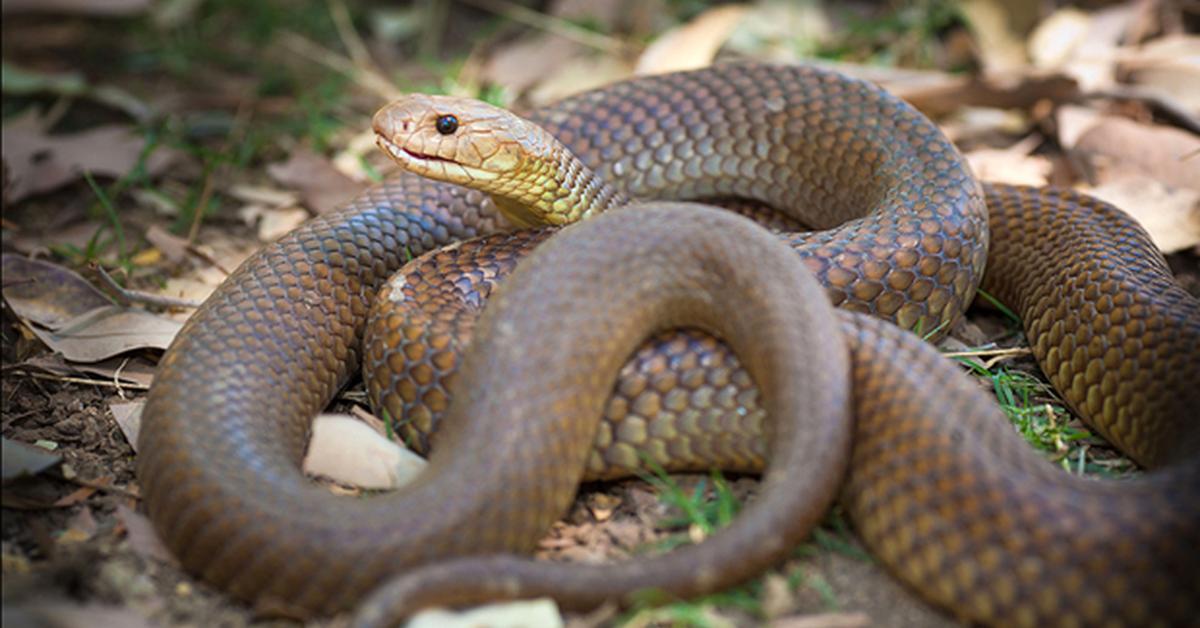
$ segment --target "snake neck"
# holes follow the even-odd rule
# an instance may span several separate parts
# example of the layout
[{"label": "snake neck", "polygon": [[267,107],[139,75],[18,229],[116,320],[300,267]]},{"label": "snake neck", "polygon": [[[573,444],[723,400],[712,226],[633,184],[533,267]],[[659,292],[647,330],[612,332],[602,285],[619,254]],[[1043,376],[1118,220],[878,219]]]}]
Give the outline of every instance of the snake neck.
[{"label": "snake neck", "polygon": [[541,131],[533,143],[537,148],[526,161],[515,183],[491,190],[491,195],[498,208],[511,222],[520,227],[570,224],[606,210],[627,203],[626,197],[614,186],[606,181],[574,155],[569,149],[547,132]]}]

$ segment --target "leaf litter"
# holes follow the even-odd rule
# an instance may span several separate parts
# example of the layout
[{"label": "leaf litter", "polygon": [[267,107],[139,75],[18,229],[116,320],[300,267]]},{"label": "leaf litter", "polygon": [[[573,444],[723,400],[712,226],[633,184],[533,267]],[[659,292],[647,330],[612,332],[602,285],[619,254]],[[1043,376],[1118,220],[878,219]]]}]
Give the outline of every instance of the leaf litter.
[{"label": "leaf litter", "polygon": [[[914,70],[856,63],[879,50],[848,60],[820,61],[885,85],[931,115],[961,114],[954,138],[987,178],[1080,185],[1100,195],[1116,187],[1151,213],[1140,217],[1164,249],[1196,250],[1194,238],[1175,243],[1162,240],[1160,234],[1185,234],[1196,204],[1186,177],[1196,158],[1158,150],[1158,126],[1174,132],[1180,112],[1197,115],[1194,85],[1179,79],[1194,71],[1195,36],[1180,35],[1152,38],[1137,34],[1147,15],[1124,4],[1105,15],[1031,14],[1026,4],[971,2],[984,9],[963,12],[984,71],[964,74],[934,63]],[[645,20],[631,13],[622,17],[620,2],[554,2],[540,27],[516,20],[505,2],[479,0],[473,3],[503,19],[507,36],[458,39],[475,61],[444,73],[448,91],[486,88],[489,82],[502,89],[499,97],[525,107],[592,85],[633,75],[642,60],[645,67],[728,59],[730,55],[793,61],[828,54],[854,25],[827,3],[806,2],[780,9],[785,3],[760,2],[731,9],[709,8],[683,19]],[[155,223],[139,231],[167,263],[149,260],[147,272],[171,273],[162,293],[206,295],[242,257],[236,254],[219,269],[188,251],[191,245],[235,249],[222,239],[238,227],[227,201],[239,203],[257,231],[239,242],[271,240],[312,213],[323,212],[359,189],[371,170],[363,168],[362,147],[333,146],[333,158],[303,142],[290,145],[274,173],[252,163],[257,176],[232,182],[223,173],[213,187],[226,200],[223,216],[207,219],[196,242],[171,234]],[[789,582],[777,575],[764,579],[762,603],[775,625],[862,625],[870,621],[899,625],[936,625],[947,620],[914,601],[879,570],[838,553],[818,552],[789,561],[780,571]],[[5,436],[23,434],[60,445],[58,450],[76,457],[80,441],[75,427],[61,431],[42,417],[64,416],[91,429],[104,424],[114,466],[122,469],[111,475],[120,486],[132,486],[128,447],[136,442],[138,393],[109,387],[39,389],[41,380],[5,377],[5,397],[19,401],[5,416]],[[677,530],[658,527],[668,512],[657,492],[636,481],[584,491],[573,510],[545,538],[538,551],[542,558],[590,561],[618,559],[641,553]],[[173,562],[151,547],[157,536],[128,499],[113,507],[114,495],[93,487],[75,487],[45,503],[68,502],[61,510],[87,508],[94,518],[118,517],[117,537],[130,545],[144,567],[170,574],[155,617],[171,617],[160,608],[207,608],[198,617],[223,617],[233,609],[234,624],[249,621],[227,598],[155,565]],[[397,455],[370,424],[344,416],[330,423],[323,418],[310,452],[328,437],[333,446],[381,452],[380,457],[357,455],[352,462],[374,466],[377,475],[366,482],[398,483],[388,461]],[[1150,149],[1138,155],[1139,183],[1106,174],[1128,167],[1104,149],[1128,128],[1109,129],[1102,119],[1070,139],[1053,129],[1073,100],[1092,112],[1136,125],[1127,140]],[[5,368],[20,363],[68,378],[67,369],[86,367],[101,378],[140,387],[147,381],[152,352],[133,351],[89,365],[11,355],[6,347]],[[23,205],[57,194],[69,194],[83,167],[53,152],[60,180],[40,192],[6,183],[5,243],[8,250],[12,228],[23,226],[11,203]],[[90,170],[116,179],[125,175],[146,146],[129,125],[116,124],[126,144],[107,165]],[[1007,325],[973,315],[962,349],[1006,339]],[[6,536],[5,564],[42,563],[27,538],[11,545]],[[46,296],[33,295],[40,316],[59,311],[53,323],[64,326],[80,314]],[[756,622],[735,610],[705,605],[705,615],[716,623],[743,625]],[[334,463],[329,475],[339,476],[337,490],[360,495],[359,489],[347,489],[360,471]],[[74,510],[57,524],[64,530],[85,529],[82,510]],[[38,142],[78,140],[79,132],[49,134],[37,126]],[[18,171],[5,154],[6,165],[27,184],[41,180],[26,163]],[[394,76],[424,73],[394,54]],[[1055,149],[1055,141],[1088,167],[1079,173]],[[599,41],[575,37],[579,22],[603,33]],[[112,542],[103,525],[81,545]],[[642,625],[671,615],[635,614],[629,625]],[[229,104],[253,82],[235,82],[237,88],[222,93]],[[148,178],[176,180],[187,176],[155,168]],[[834,607],[865,612],[805,615]],[[989,36],[1009,42],[999,47],[977,45]],[[1158,175],[1180,167],[1184,176],[1165,181]],[[1162,226],[1153,226],[1154,216],[1179,214]],[[745,479],[740,499],[748,499],[754,483]],[[176,217],[187,203],[175,203],[165,215]],[[362,128],[371,109],[354,111]],[[661,36],[673,26],[690,35]],[[137,364],[138,378],[120,371]],[[695,478],[681,481],[685,491],[694,488]],[[1070,33],[1090,33],[1103,26],[1091,40]],[[92,467],[84,467],[89,477],[104,477]],[[5,120],[6,146],[10,127],[18,118]],[[1156,188],[1169,200],[1153,200]],[[762,25],[788,25],[772,32]],[[81,409],[71,396],[88,400]],[[318,179],[333,181],[329,186],[312,184]],[[803,31],[804,41],[786,35]],[[246,188],[268,191],[257,197]],[[194,9],[178,9],[185,19]],[[613,623],[611,611],[600,623]],[[263,185],[270,179],[283,190]],[[6,271],[5,296],[11,291]],[[388,53],[371,50],[380,59]]]}]

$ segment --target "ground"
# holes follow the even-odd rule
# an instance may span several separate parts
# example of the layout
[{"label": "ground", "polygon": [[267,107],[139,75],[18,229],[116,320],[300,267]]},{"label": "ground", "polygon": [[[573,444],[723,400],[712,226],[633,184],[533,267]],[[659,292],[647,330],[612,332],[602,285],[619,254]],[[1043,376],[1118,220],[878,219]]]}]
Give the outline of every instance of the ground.
[{"label": "ground", "polygon": [[[372,151],[367,119],[386,96],[407,89],[472,95],[521,108],[629,74],[635,62],[661,68],[730,56],[835,62],[880,82],[935,117],[986,179],[1088,186],[1099,194],[1134,193],[1137,211],[1187,290],[1200,295],[1197,223],[1195,96],[1169,90],[1196,77],[1200,70],[1176,63],[1171,46],[1196,46],[1197,15],[1168,1],[1037,12],[983,1],[959,10],[951,3],[856,3],[843,10],[811,2],[789,12],[776,5],[713,8],[702,2],[597,3],[538,3],[531,12],[505,2],[419,3],[399,8],[363,2],[177,2],[97,2],[44,15],[18,2],[4,4],[4,186],[3,435],[6,440],[2,532],[4,622],[43,619],[65,625],[241,625],[273,621],[182,573],[142,517],[126,409],[141,400],[160,351],[155,340],[245,256],[307,217],[330,208],[388,171],[387,160]],[[849,523],[837,510],[792,559],[751,584],[698,602],[566,617],[575,625],[859,625],[924,626],[955,623],[896,583],[859,544]],[[754,479],[687,476],[586,486],[569,515],[548,534],[539,555],[564,560],[618,559],[701,538],[756,489]],[[996,392],[1018,431],[1068,471],[1107,475],[1137,473],[1135,467],[1085,429],[1046,385],[1010,319],[977,307],[941,347]],[[110,294],[98,267],[133,291],[132,300],[158,317],[125,319],[129,348],[81,340],[60,324],[76,302],[96,298],[72,269]],[[10,267],[10,256],[45,259],[57,293],[20,294],[32,270]],[[1109,48],[1067,52],[1051,46],[1081,27]],[[18,459],[8,442],[37,446],[33,460]],[[334,404],[345,411],[362,398],[353,387]],[[1006,27],[979,7],[1008,11]],[[1024,47],[1024,55],[999,53],[1014,42]],[[1110,150],[1121,141],[1138,151]],[[312,625],[345,623],[336,617]]]}]

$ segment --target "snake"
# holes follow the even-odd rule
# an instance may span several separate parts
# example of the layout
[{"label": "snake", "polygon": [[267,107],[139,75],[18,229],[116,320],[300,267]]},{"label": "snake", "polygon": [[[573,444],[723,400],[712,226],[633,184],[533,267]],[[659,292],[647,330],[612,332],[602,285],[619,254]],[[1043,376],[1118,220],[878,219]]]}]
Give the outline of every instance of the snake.
[{"label": "snake", "polygon": [[[1018,625],[1183,625],[1200,616],[1200,434],[1194,416],[1200,397],[1200,303],[1177,285],[1146,233],[1119,209],[1076,192],[979,183],[953,145],[921,113],[873,85],[818,67],[746,63],[623,81],[565,99],[519,119],[501,110],[420,98],[383,110],[374,121],[384,150],[429,171],[401,173],[262,249],[239,267],[190,319],[161,360],[143,412],[137,471],[147,514],[184,569],[263,610],[304,617],[360,608],[364,626],[417,606],[548,595],[572,609],[655,590],[667,599],[698,595],[740,583],[786,557],[834,499],[841,500],[866,547],[907,587],[966,622]],[[641,458],[684,459],[679,469],[718,459],[764,475],[761,491],[730,526],[698,544],[655,557],[607,565],[554,564],[523,557],[570,503],[581,479],[624,474],[632,447]],[[1023,443],[987,394],[911,330],[937,336],[959,319],[980,284],[1019,314],[1041,368],[1078,415],[1148,471],[1132,479],[1101,481],[1065,474]],[[413,428],[433,445],[429,466],[412,484],[388,495],[348,500],[310,482],[299,469],[314,417],[350,379],[362,357],[391,368],[364,376],[385,414],[414,405]],[[384,302],[482,300],[489,304],[469,327],[470,346],[460,358],[455,338],[435,326],[450,314],[370,316]],[[767,231],[745,218],[679,200],[745,199],[777,208],[814,231]],[[457,280],[418,294],[432,262],[459,264]],[[513,229],[554,221],[576,223],[557,231]],[[383,332],[362,346],[369,325]],[[433,380],[453,371],[449,389]],[[381,338],[400,350],[380,353]]]}]

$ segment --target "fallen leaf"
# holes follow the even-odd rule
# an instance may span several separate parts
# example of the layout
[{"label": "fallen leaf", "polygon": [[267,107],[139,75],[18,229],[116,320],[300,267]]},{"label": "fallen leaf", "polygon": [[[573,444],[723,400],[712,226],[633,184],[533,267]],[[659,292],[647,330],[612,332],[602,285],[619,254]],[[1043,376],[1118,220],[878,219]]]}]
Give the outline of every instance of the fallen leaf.
[{"label": "fallen leaf", "polygon": [[42,600],[31,602],[23,600],[4,606],[5,625],[50,627],[57,628],[150,628],[154,626],[148,619],[128,608],[95,603],[80,604],[72,600],[60,599],[58,600]]},{"label": "fallen leaf", "polygon": [[18,477],[35,475],[61,462],[61,456],[50,452],[43,448],[11,440],[4,436],[0,442],[2,446],[2,472],[0,476],[5,483]]},{"label": "fallen leaf", "polygon": [[1156,179],[1170,186],[1200,189],[1200,138],[1185,131],[1161,125],[1139,123],[1122,117],[1098,114],[1091,110],[1075,106],[1063,106],[1058,113],[1060,143],[1076,157],[1089,165],[1094,173],[1096,183],[1102,183],[1111,178],[1140,173]]},{"label": "fallen leaf", "polygon": [[776,619],[769,624],[770,628],[866,628],[872,625],[870,616],[861,612],[832,612],[782,618]]},{"label": "fallen leaf", "polygon": [[1027,65],[1023,30],[1031,9],[1037,11],[1029,2],[990,0],[965,0],[958,5],[977,43],[977,49],[986,73],[1010,73],[1019,71]]},{"label": "fallen leaf", "polygon": [[98,526],[90,508],[85,505],[77,514],[70,519],[65,530],[55,538],[56,542],[61,545],[77,544],[89,540],[95,533]]},{"label": "fallen leaf", "polygon": [[34,325],[31,330],[50,348],[60,353],[68,360],[79,362],[96,362],[135,349],[166,349],[182,326],[180,322],[137,309],[128,309],[117,306],[104,306],[66,322],[59,328],[52,331]]},{"label": "fallen leaf", "polygon": [[725,43],[724,49],[728,52],[757,59],[785,63],[795,63],[810,59],[829,40],[834,28],[826,6],[822,3],[810,1],[798,2],[774,2],[753,2],[746,13],[738,22]]},{"label": "fallen leaf", "polygon": [[316,214],[326,213],[335,209],[361,191],[362,186],[335,168],[331,162],[322,156],[310,150],[299,148],[292,152],[287,161],[269,165],[267,169],[269,175],[279,184],[298,190],[303,203]]},{"label": "fallen leaf", "polygon": [[417,455],[389,440],[361,421],[348,415],[319,415],[313,423],[312,434],[303,466],[305,473],[327,477],[339,482],[368,489],[394,489],[404,485],[423,469],[426,462]]},{"label": "fallen leaf", "polygon": [[136,401],[132,402],[109,402],[109,409],[131,448],[137,453],[138,449],[138,438],[142,411],[145,405],[145,401]]},{"label": "fallen leaf", "polygon": [[536,106],[546,104],[560,99],[566,96],[611,83],[632,76],[632,65],[609,55],[589,55],[574,58],[558,64],[558,71],[538,83],[528,94],[529,102]]},{"label": "fallen leaf", "polygon": [[[5,122],[3,126],[3,158],[10,170],[10,183],[6,191],[9,202],[16,202],[28,196],[52,190],[77,180],[86,172],[96,175],[116,178],[128,174],[138,163],[146,147],[145,139],[137,134],[134,128],[126,125],[108,125],[72,134],[48,135],[36,113],[30,113]],[[151,176],[160,173],[176,160],[178,153],[168,147],[156,147],[145,159],[145,172]]]},{"label": "fallen leaf", "polygon": [[1168,186],[1146,175],[1129,174],[1107,181],[1099,186],[1084,188],[1086,192],[1120,208],[1133,217],[1146,229],[1155,245],[1165,254],[1200,246],[1200,190]]},{"label": "fallen leaf", "polygon": [[537,599],[483,605],[464,611],[451,611],[440,609],[431,609],[418,613],[405,624],[409,628],[474,628],[485,626],[492,628],[563,628],[563,619],[556,604],[552,600],[541,598]]},{"label": "fallen leaf", "polygon": [[561,66],[570,60],[586,53],[587,48],[580,44],[563,38],[550,35],[542,35],[526,39],[520,39],[499,49],[489,56],[482,70],[482,78],[491,84],[502,85],[516,95],[522,95],[539,82],[556,74]]},{"label": "fallen leaf", "polygon": [[292,231],[308,219],[309,215],[307,210],[297,207],[278,209],[268,209],[262,212],[257,221],[257,236],[260,241],[271,242]]},{"label": "fallen leaf", "polygon": [[176,559],[166,547],[158,535],[149,519],[124,504],[118,504],[116,508],[116,516],[123,526],[131,549],[141,557],[164,563],[173,564],[177,563]]},{"label": "fallen leaf", "polygon": [[704,67],[710,64],[718,51],[749,11],[749,5],[735,5],[716,6],[704,11],[687,23],[664,32],[647,47],[639,57],[634,70],[635,74],[646,75],[688,70]]},{"label": "fallen leaf", "polygon": [[1142,10],[1136,3],[1124,3],[1089,13],[1073,8],[1059,9],[1040,23],[1029,38],[1031,56],[1039,69],[1059,71],[1073,78],[1084,91],[1108,89],[1116,84],[1116,63],[1120,45]]},{"label": "fallen leaf", "polygon": [[62,376],[82,376],[89,375],[98,376],[107,382],[138,387],[146,389],[152,381],[155,371],[155,365],[140,357],[116,357],[94,363],[68,363],[59,354],[42,354],[31,358],[21,363],[20,366]]},{"label": "fallen leaf", "polygon": [[1030,154],[1040,142],[1040,138],[1032,137],[1005,149],[979,149],[967,152],[965,155],[977,177],[984,181],[1021,185],[1038,186],[1045,186],[1054,167],[1049,159],[1043,156]]},{"label": "fallen leaf", "polygon": [[1142,46],[1122,48],[1118,53],[1118,74],[1134,85],[1166,95],[1182,104],[1194,115],[1200,115],[1200,35],[1175,35],[1157,39]]},{"label": "fallen leaf", "polygon": [[112,305],[112,301],[74,271],[53,263],[17,255],[4,254],[0,260],[3,278],[3,296],[15,313],[21,318],[52,329],[57,329],[70,320],[98,308]]},{"label": "fallen leaf", "polygon": [[152,225],[145,233],[145,239],[164,255],[170,262],[179,263],[187,259],[189,252],[187,239],[172,234],[158,225]]}]

